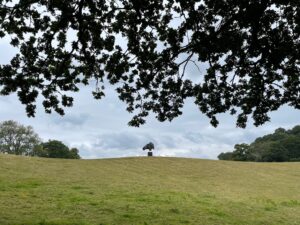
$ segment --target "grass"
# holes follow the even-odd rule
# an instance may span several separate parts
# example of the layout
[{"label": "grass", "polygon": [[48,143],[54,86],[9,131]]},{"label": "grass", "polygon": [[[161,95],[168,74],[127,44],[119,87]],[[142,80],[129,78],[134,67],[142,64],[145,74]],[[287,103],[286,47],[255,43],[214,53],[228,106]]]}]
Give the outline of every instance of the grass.
[{"label": "grass", "polygon": [[37,224],[42,225],[121,225],[169,225],[173,224],[220,225],[228,224],[245,225],[300,224],[300,163],[246,163],[176,158],[134,158],[91,160],[65,160],[34,158],[0,155],[0,224],[27,225]]}]

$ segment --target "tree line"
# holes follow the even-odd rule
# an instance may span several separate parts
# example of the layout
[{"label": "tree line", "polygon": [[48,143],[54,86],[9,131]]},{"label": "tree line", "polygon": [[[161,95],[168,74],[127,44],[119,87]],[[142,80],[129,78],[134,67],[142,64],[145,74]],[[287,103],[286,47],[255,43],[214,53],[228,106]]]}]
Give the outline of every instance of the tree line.
[{"label": "tree line", "polygon": [[42,140],[39,136],[34,130],[32,126],[25,126],[17,122],[12,120],[8,120],[0,123],[0,153],[13,154],[18,155],[33,156],[51,158],[59,158],[80,159],[79,150],[76,148],[71,148],[71,149],[62,142],[58,140],[49,140],[46,142],[42,142]]},{"label": "tree line", "polygon": [[233,152],[228,152],[222,153],[217,157],[221,160],[247,161],[266,162],[277,162],[296,161],[300,161],[300,126],[295,126],[293,129],[287,130],[280,128],[276,129],[274,133],[257,138],[253,143],[249,144],[244,143],[235,145]]}]

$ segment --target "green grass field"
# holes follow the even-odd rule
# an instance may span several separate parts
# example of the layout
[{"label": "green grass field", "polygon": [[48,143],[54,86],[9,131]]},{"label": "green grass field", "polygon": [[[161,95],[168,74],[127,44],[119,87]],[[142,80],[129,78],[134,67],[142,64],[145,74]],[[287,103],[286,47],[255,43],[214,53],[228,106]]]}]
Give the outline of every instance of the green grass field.
[{"label": "green grass field", "polygon": [[217,225],[230,224],[243,225],[300,224],[300,163],[249,163],[173,158],[133,158],[94,160],[61,160],[23,157],[0,155],[0,225],[13,224],[60,224],[101,224],[167,225],[174,224]]}]

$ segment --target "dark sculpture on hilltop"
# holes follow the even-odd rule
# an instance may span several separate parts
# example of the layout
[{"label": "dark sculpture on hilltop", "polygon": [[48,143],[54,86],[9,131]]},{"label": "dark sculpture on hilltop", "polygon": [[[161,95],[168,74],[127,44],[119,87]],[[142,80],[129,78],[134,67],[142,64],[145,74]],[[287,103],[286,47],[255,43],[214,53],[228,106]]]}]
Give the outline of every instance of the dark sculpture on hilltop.
[{"label": "dark sculpture on hilltop", "polygon": [[154,150],[154,144],[151,142],[147,144],[143,147],[143,150],[148,150],[148,156],[153,156],[152,150]]}]

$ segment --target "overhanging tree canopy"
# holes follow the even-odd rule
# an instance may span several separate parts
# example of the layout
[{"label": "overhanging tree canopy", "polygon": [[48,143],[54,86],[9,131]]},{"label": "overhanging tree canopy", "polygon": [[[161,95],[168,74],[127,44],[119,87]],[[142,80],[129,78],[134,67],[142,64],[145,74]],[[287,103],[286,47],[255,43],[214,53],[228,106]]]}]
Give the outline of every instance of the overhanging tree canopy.
[{"label": "overhanging tree canopy", "polygon": [[[129,112],[136,113],[129,125],[138,126],[144,123],[144,119],[150,112],[154,112],[160,121],[171,120],[180,115],[186,98],[193,97],[200,110],[210,118],[213,125],[219,124],[215,115],[229,111],[237,115],[237,126],[245,127],[249,114],[253,117],[255,125],[260,125],[269,120],[268,113],[286,104],[300,109],[300,82],[299,78],[300,62],[300,4],[299,0],[172,0],[165,1],[117,0],[21,0],[17,1],[0,0],[0,37],[9,37],[12,45],[19,48],[19,53],[11,60],[10,64],[0,66],[0,88],[2,96],[17,92],[20,100],[25,105],[28,116],[34,116],[37,96],[41,94],[44,98],[43,104],[47,112],[55,111],[64,115],[64,107],[72,106],[73,98],[65,94],[69,91],[76,92],[80,83],[86,84],[96,79],[95,98],[100,99],[104,96],[103,82],[107,80],[115,86],[121,100],[127,103]],[[189,64],[208,64],[208,69],[198,73],[203,78],[201,82],[196,83],[187,78],[185,70]]]}]

